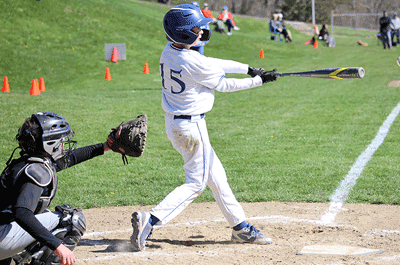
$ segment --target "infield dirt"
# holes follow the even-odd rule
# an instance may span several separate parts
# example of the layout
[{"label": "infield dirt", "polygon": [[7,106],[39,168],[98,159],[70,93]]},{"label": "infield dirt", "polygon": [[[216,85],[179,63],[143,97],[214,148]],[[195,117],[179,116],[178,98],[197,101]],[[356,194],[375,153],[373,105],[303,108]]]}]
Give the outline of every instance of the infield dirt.
[{"label": "infield dirt", "polygon": [[[163,264],[191,264],[336,264],[400,264],[400,207],[391,205],[349,204],[344,204],[342,210],[337,214],[333,225],[323,225],[318,222],[329,207],[329,203],[295,203],[267,202],[263,203],[241,203],[249,221],[274,241],[271,245],[231,244],[231,230],[219,209],[215,203],[193,203],[171,222],[164,226],[155,228],[152,235],[147,241],[146,250],[139,252],[131,252],[129,241],[132,231],[130,220],[133,211],[148,211],[153,206],[137,206],[102,208],[83,210],[88,222],[87,232],[74,252],[77,258],[77,264]],[[347,246],[383,250],[383,253],[357,256],[353,255],[296,255],[302,248],[311,245],[322,245]]]}]

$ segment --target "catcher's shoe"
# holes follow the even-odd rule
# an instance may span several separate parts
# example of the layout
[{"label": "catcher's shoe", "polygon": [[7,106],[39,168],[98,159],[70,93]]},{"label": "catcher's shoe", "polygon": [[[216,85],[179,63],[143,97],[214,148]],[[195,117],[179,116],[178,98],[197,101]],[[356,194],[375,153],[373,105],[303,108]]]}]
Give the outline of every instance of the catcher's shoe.
[{"label": "catcher's shoe", "polygon": [[232,241],[235,242],[240,243],[244,243],[263,244],[261,245],[267,244],[271,244],[272,240],[269,238],[261,234],[259,230],[258,230],[252,225],[248,224],[247,227],[244,228],[238,231],[233,230],[232,237]]},{"label": "catcher's shoe", "polygon": [[153,228],[151,224],[149,223],[150,213],[146,212],[135,212],[132,214],[132,218],[131,220],[133,229],[133,233],[130,239],[132,244],[135,251],[141,251],[145,249],[145,243],[147,238],[151,235]]}]

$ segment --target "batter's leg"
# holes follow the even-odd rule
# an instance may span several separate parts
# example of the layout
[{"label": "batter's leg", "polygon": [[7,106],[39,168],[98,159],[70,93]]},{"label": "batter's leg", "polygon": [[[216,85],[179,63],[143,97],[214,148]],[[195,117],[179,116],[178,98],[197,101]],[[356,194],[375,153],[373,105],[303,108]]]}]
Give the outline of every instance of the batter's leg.
[{"label": "batter's leg", "polygon": [[210,168],[210,173],[209,177],[208,184],[218,205],[231,227],[233,227],[245,221],[245,214],[243,209],[239,203],[236,199],[227,181],[227,176],[222,164],[219,159],[211,147]]},{"label": "batter's leg", "polygon": [[176,188],[155,207],[149,212],[160,220],[158,224],[166,224],[181,212],[195,199],[204,191],[207,186],[209,170],[209,164],[210,144],[204,118],[196,122],[191,122],[190,120],[174,119],[172,115],[166,115],[166,127],[168,136],[173,146],[182,156],[184,160],[184,165],[186,181],[184,184]]}]

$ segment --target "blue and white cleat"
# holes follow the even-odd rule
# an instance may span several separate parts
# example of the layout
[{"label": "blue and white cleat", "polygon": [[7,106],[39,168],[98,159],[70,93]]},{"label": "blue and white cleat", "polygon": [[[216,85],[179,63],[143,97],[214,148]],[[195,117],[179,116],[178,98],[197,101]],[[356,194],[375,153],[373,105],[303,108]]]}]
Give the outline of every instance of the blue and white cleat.
[{"label": "blue and white cleat", "polygon": [[145,246],[146,240],[152,233],[153,228],[151,224],[149,223],[150,213],[146,212],[135,212],[132,214],[132,218],[131,220],[133,229],[133,233],[130,239],[135,252],[136,251],[141,251],[145,249]]},{"label": "blue and white cleat", "polygon": [[248,243],[259,244],[263,245],[272,243],[271,239],[261,234],[259,230],[258,230],[252,225],[248,224],[247,227],[244,228],[238,231],[233,230],[232,237],[231,241],[238,243]]}]

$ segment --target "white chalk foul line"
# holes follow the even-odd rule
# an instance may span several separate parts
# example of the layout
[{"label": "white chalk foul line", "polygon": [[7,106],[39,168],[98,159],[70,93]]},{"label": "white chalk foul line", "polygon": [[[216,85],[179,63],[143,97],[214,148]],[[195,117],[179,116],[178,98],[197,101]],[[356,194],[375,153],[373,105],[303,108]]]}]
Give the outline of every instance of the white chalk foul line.
[{"label": "white chalk foul line", "polygon": [[331,203],[329,208],[327,212],[321,217],[321,222],[325,224],[333,223],[337,213],[341,208],[343,204],[346,200],[350,192],[356,183],[357,179],[362,173],[365,166],[369,161],[372,157],[375,152],[383,142],[391,126],[395,119],[398,115],[400,111],[400,102],[392,111],[391,113],[380,128],[376,136],[371,143],[364,152],[360,155],[355,163],[350,170],[346,177],[342,181],[331,197]]}]

